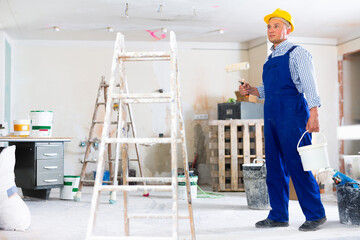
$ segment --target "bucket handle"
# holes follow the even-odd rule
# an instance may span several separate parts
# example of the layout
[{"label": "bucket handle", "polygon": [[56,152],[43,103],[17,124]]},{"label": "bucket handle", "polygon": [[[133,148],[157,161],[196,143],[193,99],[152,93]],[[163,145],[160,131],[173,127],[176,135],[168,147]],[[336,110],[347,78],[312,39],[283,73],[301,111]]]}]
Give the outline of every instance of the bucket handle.
[{"label": "bucket handle", "polygon": [[264,165],[265,163],[265,159],[261,159],[257,158],[253,160],[253,163],[255,163],[259,161],[262,161]]},{"label": "bucket handle", "polygon": [[[301,141],[304,136],[308,131],[307,129],[302,135],[299,141],[298,142],[297,146],[297,150],[299,150],[299,145]],[[317,133],[320,133],[323,137],[325,139],[327,138],[324,136],[325,135],[320,132]]]}]

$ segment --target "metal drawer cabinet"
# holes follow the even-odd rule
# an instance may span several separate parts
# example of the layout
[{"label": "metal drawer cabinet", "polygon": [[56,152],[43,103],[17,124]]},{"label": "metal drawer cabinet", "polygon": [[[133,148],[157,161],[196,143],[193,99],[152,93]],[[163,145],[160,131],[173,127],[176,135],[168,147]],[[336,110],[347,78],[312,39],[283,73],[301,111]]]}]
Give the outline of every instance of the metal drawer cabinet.
[{"label": "metal drawer cabinet", "polygon": [[51,188],[56,188],[63,187],[64,165],[64,142],[43,141],[39,142],[33,141],[35,142],[9,142],[9,145],[16,145],[16,153],[15,176],[16,185],[21,188],[24,196],[26,196],[49,199]]}]

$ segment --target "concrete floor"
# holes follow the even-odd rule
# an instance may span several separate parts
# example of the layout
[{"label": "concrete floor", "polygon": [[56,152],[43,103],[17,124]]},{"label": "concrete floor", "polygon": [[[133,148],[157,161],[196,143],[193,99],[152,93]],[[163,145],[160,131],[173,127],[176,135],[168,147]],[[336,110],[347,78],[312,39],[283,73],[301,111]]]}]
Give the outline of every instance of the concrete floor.
[{"label": "concrete floor", "polygon": [[[352,225],[344,225],[339,222],[338,210],[335,196],[330,197],[324,204],[328,220],[317,232],[299,232],[298,227],[305,221],[297,201],[290,201],[290,226],[286,228],[266,229],[256,229],[254,225],[256,221],[266,218],[268,210],[252,210],[247,207],[245,192],[229,192],[224,194],[223,198],[216,199],[204,198],[194,199],[193,204],[196,233],[197,239],[203,240],[218,239],[268,239],[285,240],[310,239],[351,240],[360,239],[360,226]],[[14,232],[0,231],[0,240],[73,240],[84,239],[87,226],[93,187],[84,187],[81,202],[74,202],[70,200],[59,200],[59,189],[53,189],[49,200],[29,199],[25,201],[29,208],[32,216],[32,225],[26,232]],[[104,192],[101,196],[95,233],[99,235],[123,235],[122,206],[122,195],[118,193],[118,200],[116,204],[108,204],[109,195]],[[171,213],[171,193],[152,192],[148,198],[142,196],[142,193],[130,193],[129,200],[129,213],[137,214],[144,213],[158,213],[162,214]],[[171,220],[157,220],[130,220],[130,235],[135,236],[171,236]],[[189,221],[184,219],[179,222],[179,230],[180,239],[190,239]],[[186,214],[187,203],[183,200],[179,200],[180,213]]]}]

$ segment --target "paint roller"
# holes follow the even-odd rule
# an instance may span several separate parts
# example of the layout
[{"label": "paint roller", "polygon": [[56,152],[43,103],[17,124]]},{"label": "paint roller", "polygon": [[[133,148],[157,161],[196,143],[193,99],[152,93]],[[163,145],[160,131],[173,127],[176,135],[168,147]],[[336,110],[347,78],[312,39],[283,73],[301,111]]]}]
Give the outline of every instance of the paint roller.
[{"label": "paint roller", "polygon": [[[225,67],[225,71],[228,73],[232,73],[232,72],[248,70],[250,67],[250,66],[249,62],[240,62],[242,63],[230,64]],[[239,83],[242,85],[244,85],[245,81],[242,77],[240,81],[239,79]],[[247,94],[246,96],[248,96]]]}]

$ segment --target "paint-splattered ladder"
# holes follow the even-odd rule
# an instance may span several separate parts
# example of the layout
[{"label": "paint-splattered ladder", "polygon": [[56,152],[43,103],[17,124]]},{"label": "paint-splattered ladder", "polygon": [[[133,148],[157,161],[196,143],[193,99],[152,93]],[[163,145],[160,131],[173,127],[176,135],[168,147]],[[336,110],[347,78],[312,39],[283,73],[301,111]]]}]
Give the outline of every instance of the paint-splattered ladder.
[{"label": "paint-splattered ladder", "polygon": [[[84,183],[94,184],[95,180],[91,179],[86,179],[86,170],[89,163],[97,163],[97,159],[90,159],[89,157],[92,145],[100,143],[96,132],[101,132],[101,129],[96,128],[104,124],[104,121],[99,121],[101,118],[101,114],[99,117],[99,112],[105,110],[107,98],[107,93],[109,86],[104,76],[102,76],[100,84],[98,90],[91,124],[89,132],[89,136],[85,144],[86,148],[84,158],[82,162],[82,167],[80,181],[77,193],[74,197],[74,201],[81,201],[82,189]],[[107,162],[109,165],[110,181],[102,181],[102,183],[114,183],[113,178],[114,180],[113,163],[115,160],[112,156],[112,148],[111,144],[107,144],[107,155],[108,157]],[[136,161],[138,165],[140,176],[142,176],[142,169],[139,154],[138,148],[138,144],[135,144],[136,158],[129,161]],[[118,118],[118,103],[114,103],[111,109],[111,118]],[[128,122],[128,127],[131,128],[133,137],[136,137],[136,132],[135,123],[132,121]],[[128,105],[128,111],[130,119],[134,119],[133,118],[132,110],[130,105]],[[113,193],[110,197],[110,202],[115,201],[114,197],[116,197]],[[118,125],[118,121],[111,121],[110,125]],[[116,127],[114,131],[110,131],[109,136],[116,134]],[[117,89],[121,85],[116,84]],[[144,191],[144,195],[149,193],[145,192]]]},{"label": "paint-splattered ladder", "polygon": [[[92,199],[91,208],[86,237],[86,239],[120,239],[135,238],[129,235],[129,220],[143,218],[147,219],[151,218],[160,219],[158,218],[172,219],[172,239],[178,239],[178,219],[189,219],[191,232],[191,238],[195,240],[195,232],[191,196],[189,177],[187,151],[185,137],[185,130],[180,93],[179,78],[178,58],[175,34],[171,31],[170,36],[170,52],[131,52],[125,53],[124,46],[124,38],[122,34],[118,33],[115,45],[112,64],[111,76],[106,104],[106,110],[98,160],[97,171]],[[166,138],[165,137],[153,138],[140,138],[134,137],[130,139],[127,135],[127,122],[126,107],[134,103],[166,103],[170,104],[171,112],[171,136]],[[167,178],[157,177],[128,177],[128,143],[147,144],[147,145],[160,144],[171,144],[171,177]],[[129,93],[125,73],[124,62],[129,61],[170,61],[170,93]],[[110,191],[116,194],[116,191],[122,191],[124,203],[124,237],[94,236],[95,218],[98,206],[101,191]],[[172,191],[172,215],[128,215],[128,191],[143,191],[141,190],[154,191]],[[111,185],[101,185],[101,181],[103,176],[105,147],[111,143],[116,143],[115,174],[118,169],[118,160],[121,151],[122,165],[122,173],[123,185],[119,186],[116,181]],[[184,216],[179,216],[178,203],[178,176],[177,157],[178,153],[177,144],[182,143],[182,152],[184,169],[186,182],[188,215]],[[116,138],[109,137],[109,129],[111,122],[111,106],[115,100],[119,100],[118,129]],[[153,182],[158,183],[151,185],[128,185],[129,182]],[[143,236],[136,239],[148,239],[148,237]],[[161,237],[149,237],[152,239],[161,239]],[[120,84],[120,88],[115,88],[116,84]],[[178,139],[178,126],[180,130]],[[159,225],[159,230],[163,227]]]}]

